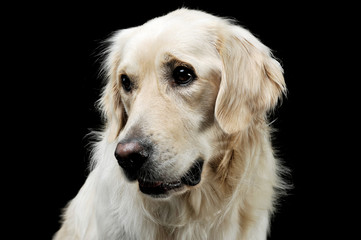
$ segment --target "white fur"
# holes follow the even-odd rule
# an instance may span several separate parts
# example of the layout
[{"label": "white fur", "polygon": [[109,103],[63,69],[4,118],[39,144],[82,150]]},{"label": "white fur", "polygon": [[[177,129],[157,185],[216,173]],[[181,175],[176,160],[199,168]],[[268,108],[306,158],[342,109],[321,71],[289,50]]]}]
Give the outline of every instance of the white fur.
[{"label": "white fur", "polygon": [[[266,114],[274,107],[285,88],[281,65],[273,59],[269,49],[265,46],[248,31],[224,19],[199,11],[180,9],[165,16],[154,19],[139,27],[120,31],[111,39],[104,67],[108,81],[99,104],[106,120],[106,126],[94,148],[92,169],[84,185],[65,210],[61,229],[54,236],[54,240],[79,239],[93,240],[100,239],[140,239],[210,239],[228,239],[257,240],[266,239],[270,217],[276,197],[276,190],[284,187],[279,177],[279,166],[273,154]],[[155,199],[140,192],[137,182],[127,182],[114,156],[114,152],[118,142],[141,122],[143,132],[154,133],[152,137],[159,147],[158,168],[170,176],[177,176],[191,166],[194,155],[200,155],[206,160],[201,184],[172,195],[165,199]],[[194,67],[199,77],[192,87],[179,89],[175,92],[161,82],[156,82],[165,55],[160,53],[169,53]],[[132,97],[121,92],[117,76],[125,72],[137,76],[139,89]],[[210,106],[215,120],[206,130],[199,131],[200,124],[204,119],[204,109]],[[165,144],[172,144],[174,150],[170,152],[163,149]],[[184,99],[197,99],[198,104],[189,104]],[[129,115],[125,121],[124,114]]]}]

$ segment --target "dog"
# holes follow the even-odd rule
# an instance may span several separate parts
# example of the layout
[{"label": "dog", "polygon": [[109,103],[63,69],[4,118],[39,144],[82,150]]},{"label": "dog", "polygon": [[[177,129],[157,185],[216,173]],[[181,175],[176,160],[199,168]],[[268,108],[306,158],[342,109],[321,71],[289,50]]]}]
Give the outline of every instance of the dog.
[{"label": "dog", "polygon": [[258,240],[267,238],[270,219],[280,192],[286,187],[281,178],[282,166],[276,158],[271,143],[271,127],[267,117],[286,93],[286,88],[282,68],[269,49],[247,30],[230,20],[199,11],[182,8],[151,20],[140,26],[118,31],[110,38],[104,54],[103,74],[106,81],[98,104],[105,122],[104,130],[97,134],[98,140],[94,145],[89,176],[77,195],[64,210],[62,226],[54,236],[54,240],[77,239],[158,239],[227,239]]}]

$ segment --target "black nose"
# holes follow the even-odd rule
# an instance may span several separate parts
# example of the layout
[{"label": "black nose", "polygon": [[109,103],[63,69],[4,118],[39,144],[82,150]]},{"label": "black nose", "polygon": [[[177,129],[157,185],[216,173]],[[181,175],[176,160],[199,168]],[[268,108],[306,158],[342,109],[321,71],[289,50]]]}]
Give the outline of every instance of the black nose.
[{"label": "black nose", "polygon": [[135,141],[131,141],[133,142],[118,143],[118,144],[115,151],[115,156],[118,161],[118,164],[122,167],[127,178],[131,181],[137,180],[139,171],[143,165],[147,160],[149,155],[144,146],[142,146],[139,142]]}]

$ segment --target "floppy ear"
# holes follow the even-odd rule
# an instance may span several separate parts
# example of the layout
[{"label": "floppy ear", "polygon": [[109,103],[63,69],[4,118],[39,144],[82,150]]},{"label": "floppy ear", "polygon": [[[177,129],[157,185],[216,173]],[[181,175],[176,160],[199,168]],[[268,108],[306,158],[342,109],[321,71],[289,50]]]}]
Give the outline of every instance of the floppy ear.
[{"label": "floppy ear", "polygon": [[118,79],[117,69],[119,65],[122,51],[123,52],[125,43],[131,33],[131,29],[126,29],[118,32],[112,37],[108,41],[110,44],[104,53],[106,55],[102,70],[106,80],[107,81],[100,98],[98,102],[98,105],[101,111],[106,122],[106,128],[105,133],[106,137],[109,142],[113,142],[117,137],[122,129],[125,125],[127,118],[123,105],[121,101],[119,80]]},{"label": "floppy ear", "polygon": [[283,70],[279,63],[273,58],[269,49],[264,45],[248,31],[238,26],[233,25],[229,25],[222,30],[223,34],[219,38],[218,49],[222,62],[222,74],[219,92],[216,101],[215,112],[216,118],[222,129],[229,134],[237,132],[245,129],[257,118],[264,117],[267,112],[275,107],[280,97],[286,90],[283,74]]},{"label": "floppy ear", "polygon": [[106,128],[105,132],[108,142],[113,142],[117,137],[124,126],[126,122],[126,116],[119,94],[119,89],[112,83],[115,82],[110,80],[104,88],[102,95],[98,103],[102,112],[104,118],[106,122]]}]

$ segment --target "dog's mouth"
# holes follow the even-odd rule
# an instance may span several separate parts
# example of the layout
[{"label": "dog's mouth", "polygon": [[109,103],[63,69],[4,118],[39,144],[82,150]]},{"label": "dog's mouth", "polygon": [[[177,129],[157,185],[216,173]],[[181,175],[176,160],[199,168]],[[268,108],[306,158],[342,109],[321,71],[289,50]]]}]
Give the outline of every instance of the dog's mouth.
[{"label": "dog's mouth", "polygon": [[182,188],[183,184],[180,180],[172,182],[161,182],[163,181],[150,182],[142,180],[138,180],[139,184],[140,191],[145,194],[146,194],[157,197],[162,197],[162,195],[168,195],[168,193],[172,190],[177,190]]},{"label": "dog's mouth", "polygon": [[198,184],[201,180],[201,175],[204,161],[202,159],[198,159],[187,172],[187,173],[178,180],[166,182],[167,181],[149,181],[142,178],[138,179],[139,187],[140,191],[145,194],[149,195],[155,198],[162,198],[167,197],[170,193],[175,192],[182,190],[186,186],[194,186]]}]

